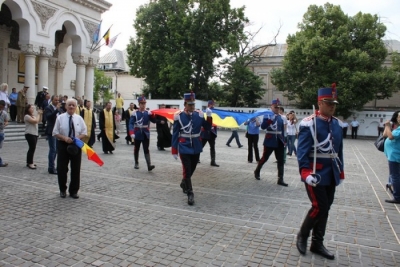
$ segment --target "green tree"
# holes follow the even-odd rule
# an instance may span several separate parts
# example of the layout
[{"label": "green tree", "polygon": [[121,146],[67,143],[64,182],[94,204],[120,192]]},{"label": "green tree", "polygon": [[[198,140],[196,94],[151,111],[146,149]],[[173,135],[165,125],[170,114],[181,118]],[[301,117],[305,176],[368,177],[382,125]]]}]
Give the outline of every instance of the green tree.
[{"label": "green tree", "polygon": [[230,9],[230,0],[178,0],[174,1],[166,0],[161,0],[156,2],[141,6],[137,11],[136,18],[134,25],[136,32],[136,37],[132,38],[127,48],[128,54],[128,64],[131,69],[131,74],[139,77],[143,77],[148,86],[147,93],[151,93],[153,98],[180,98],[185,91],[192,90],[198,95],[210,95],[208,88],[210,79],[214,76],[215,71],[214,60],[221,56],[221,50],[230,52],[238,50],[237,35],[243,31],[243,24],[248,21],[244,16],[244,8]]},{"label": "green tree", "polygon": [[247,32],[239,35],[239,50],[233,53],[227,58],[223,59],[220,63],[221,71],[219,75],[221,80],[224,84],[223,87],[225,92],[224,97],[226,105],[234,107],[259,107],[258,100],[261,100],[266,91],[262,87],[263,83],[262,78],[254,73],[249,67],[250,64],[261,61],[262,54],[268,46],[273,46],[276,44],[271,44],[254,47],[250,47],[251,43],[261,29],[260,29],[254,34]]},{"label": "green tree", "polygon": [[103,102],[107,102],[111,99],[113,99],[113,94],[110,87],[112,79],[109,77],[105,76],[104,71],[99,70],[95,67],[94,74],[94,84],[93,97],[94,103],[97,103],[100,99],[105,101]]},{"label": "green tree", "polygon": [[358,13],[352,17],[345,15],[340,7],[328,3],[323,6],[310,5],[303,17],[303,22],[298,24],[299,30],[295,35],[289,35],[287,39],[288,49],[283,61],[283,68],[275,69],[271,72],[272,82],[280,90],[286,92],[286,96],[291,100],[298,100],[297,105],[301,108],[309,108],[316,103],[318,88],[330,86],[334,81],[337,85],[339,104],[336,112],[346,118],[350,116],[352,110],[361,110],[366,103],[376,98],[381,99],[390,97],[398,88],[396,84],[396,73],[393,69],[382,66],[387,55],[387,50],[382,39],[385,35],[386,28],[377,15]]}]

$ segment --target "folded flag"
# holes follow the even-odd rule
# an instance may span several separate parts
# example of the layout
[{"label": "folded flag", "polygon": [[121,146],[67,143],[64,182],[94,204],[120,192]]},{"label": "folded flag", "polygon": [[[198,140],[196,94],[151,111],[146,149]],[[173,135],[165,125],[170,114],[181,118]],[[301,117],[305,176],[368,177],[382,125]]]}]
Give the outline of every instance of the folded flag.
[{"label": "folded flag", "polygon": [[85,143],[79,139],[75,138],[74,139],[73,141],[76,146],[77,146],[86,154],[87,154],[89,160],[93,161],[99,165],[100,166],[102,166],[104,163],[97,154],[94,150]]}]

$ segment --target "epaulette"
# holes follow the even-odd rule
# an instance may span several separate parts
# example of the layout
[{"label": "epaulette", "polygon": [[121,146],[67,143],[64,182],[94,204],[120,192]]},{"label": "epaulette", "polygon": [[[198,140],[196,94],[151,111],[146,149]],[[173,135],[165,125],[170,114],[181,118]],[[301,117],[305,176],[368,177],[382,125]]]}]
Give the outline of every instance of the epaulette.
[{"label": "epaulette", "polygon": [[179,110],[175,112],[174,115],[174,120],[178,120],[180,115],[183,111],[184,110]]},{"label": "epaulette", "polygon": [[332,119],[336,119],[337,120],[340,127],[343,127],[343,122],[339,119],[336,117],[332,116]]},{"label": "epaulette", "polygon": [[305,126],[309,127],[313,125],[314,123],[313,118],[314,118],[317,116],[314,114],[311,115],[305,118],[300,122],[299,126]]},{"label": "epaulette", "polygon": [[138,111],[134,110],[131,115],[131,116],[135,116],[136,118],[136,112]]}]

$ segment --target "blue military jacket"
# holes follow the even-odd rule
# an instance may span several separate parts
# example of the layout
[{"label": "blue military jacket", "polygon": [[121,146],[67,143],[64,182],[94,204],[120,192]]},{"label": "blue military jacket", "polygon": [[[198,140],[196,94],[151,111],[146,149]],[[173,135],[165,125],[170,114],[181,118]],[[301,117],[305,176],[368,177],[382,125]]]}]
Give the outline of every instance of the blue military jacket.
[{"label": "blue military jacket", "polygon": [[155,119],[153,115],[152,117],[151,111],[144,110],[144,111],[137,110],[132,112],[129,123],[129,133],[130,135],[134,134],[136,140],[144,140],[144,136],[147,136],[148,139],[150,139],[149,123],[151,122],[155,123]]},{"label": "blue military jacket", "polygon": [[279,142],[282,142],[285,146],[284,135],[285,135],[284,130],[284,126],[283,121],[281,115],[277,114],[275,114],[271,116],[265,116],[261,125],[261,129],[265,130],[266,134],[265,133],[265,138],[263,144],[264,146],[269,147],[275,148],[278,147]]},{"label": "blue military jacket", "polygon": [[[206,139],[206,140],[210,139],[210,138],[215,136],[216,139],[217,135],[217,126],[213,126],[212,124],[211,129],[208,129],[202,128],[201,133],[201,137],[202,139]],[[211,110],[214,108],[210,108]]]},{"label": "blue military jacket", "polygon": [[297,154],[299,169],[303,182],[309,174],[313,172],[314,146],[315,127],[314,123],[316,123],[317,152],[316,157],[316,173],[321,176],[317,178],[320,185],[330,185],[333,178],[335,184],[339,186],[340,179],[344,179],[343,158],[343,143],[341,121],[334,117],[330,118],[325,117],[317,113],[302,120],[299,127]]},{"label": "blue military jacket", "polygon": [[204,113],[201,111],[194,111],[191,115],[184,111],[178,111],[174,116],[173,132],[172,139],[172,154],[198,154],[202,152],[202,139],[200,135],[202,127],[206,130],[210,130],[212,125],[212,117],[207,117],[207,120],[204,119]]}]

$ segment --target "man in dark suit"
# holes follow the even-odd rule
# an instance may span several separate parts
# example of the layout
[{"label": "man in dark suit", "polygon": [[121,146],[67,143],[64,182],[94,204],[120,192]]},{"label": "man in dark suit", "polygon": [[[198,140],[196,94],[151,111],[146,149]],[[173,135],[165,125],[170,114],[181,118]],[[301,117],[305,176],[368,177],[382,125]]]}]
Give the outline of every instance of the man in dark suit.
[{"label": "man in dark suit", "polygon": [[49,146],[48,161],[48,172],[51,174],[57,174],[57,171],[55,165],[55,161],[57,149],[56,144],[56,138],[52,134],[55,123],[56,120],[58,115],[62,113],[61,107],[61,103],[59,103],[59,98],[56,94],[51,97],[51,103],[45,108],[44,113],[44,118],[45,116],[47,122],[47,126],[45,132]]},{"label": "man in dark suit", "polygon": [[[51,103],[51,101],[50,97],[51,97],[49,93],[46,93],[45,96],[45,101],[44,99],[40,107],[38,107],[44,111],[47,106]],[[46,125],[46,118],[44,115],[42,118],[42,129],[45,129]]]},{"label": "man in dark suit", "polygon": [[43,90],[40,92],[38,92],[34,103],[38,109],[41,109],[42,107],[43,102],[45,99],[48,89],[46,86],[43,86]]}]

